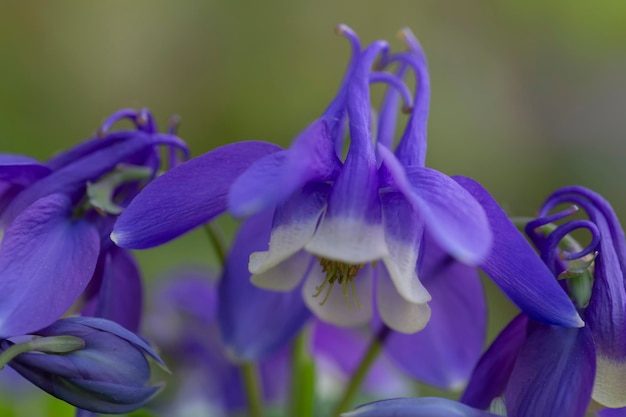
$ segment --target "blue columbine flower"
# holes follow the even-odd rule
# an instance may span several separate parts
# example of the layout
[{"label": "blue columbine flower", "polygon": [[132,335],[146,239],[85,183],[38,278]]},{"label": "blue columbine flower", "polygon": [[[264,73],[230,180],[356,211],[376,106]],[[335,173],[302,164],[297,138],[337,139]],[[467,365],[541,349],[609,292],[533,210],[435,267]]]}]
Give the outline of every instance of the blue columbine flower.
[{"label": "blue columbine flower", "polygon": [[[597,403],[610,408],[624,407],[626,400],[623,389],[626,378],[625,310],[624,269],[626,257],[626,242],[622,228],[612,208],[601,196],[583,187],[574,186],[559,189],[548,198],[539,213],[540,219],[528,223],[527,232],[540,251],[542,258],[555,276],[561,277],[564,288],[575,302],[588,326],[579,329],[565,328],[538,322],[521,314],[505,328],[479,362],[462,402],[484,409],[494,397],[504,394],[509,416],[583,416],[592,397]],[[550,215],[550,210],[564,203],[582,207],[590,220],[571,220],[557,227],[549,233],[540,228],[575,212],[572,208]],[[592,236],[589,246],[582,248],[570,245],[564,249],[564,238],[575,229],[586,228]]]},{"label": "blue columbine flower", "polygon": [[[144,184],[156,175],[161,163],[157,145],[169,146],[173,164],[177,159],[174,149],[187,150],[184,142],[171,133],[163,134],[158,132],[151,114],[145,109],[140,111],[124,110],[116,113],[103,124],[97,136],[42,163],[26,157],[6,154],[0,155],[0,274],[0,337],[5,338],[38,330],[52,323],[68,310],[92,281],[89,298],[93,300],[92,313],[118,319],[130,328],[137,328],[139,310],[131,306],[138,301],[124,302],[111,298],[112,287],[130,289],[132,294],[136,294],[137,281],[132,258],[114,247],[108,237],[115,217]],[[129,118],[137,129],[109,132],[110,125],[123,118]],[[119,273],[131,271],[129,279],[125,281],[126,276]]]},{"label": "blue columbine flower", "polygon": [[[379,40],[362,50],[358,37],[347,27],[340,26],[339,31],[351,41],[352,57],[338,94],[323,114],[298,136],[287,151],[261,142],[243,142],[225,146],[186,163],[153,181],[134,199],[115,224],[111,237],[119,246],[127,248],[147,248],[163,243],[211,219],[227,209],[239,217],[273,210],[272,231],[268,248],[251,255],[249,265],[253,282],[261,287],[289,291],[304,281],[302,290],[305,302],[320,318],[341,325],[354,325],[367,322],[376,303],[383,323],[396,330],[410,334],[422,329],[430,319],[429,293],[417,277],[415,270],[425,235],[453,258],[467,264],[482,266],[517,304],[544,321],[579,326],[582,322],[543,264],[532,259],[530,268],[525,261],[535,255],[487,192],[469,179],[455,179],[425,166],[426,128],[430,90],[426,61],[422,50],[409,30],[401,32],[409,51],[391,55],[387,43]],[[389,86],[374,136],[370,111],[369,83],[381,82]],[[410,116],[406,127],[394,150],[395,121],[401,97]],[[410,68],[416,75],[417,83],[414,98],[401,78]],[[346,157],[342,152],[346,124],[350,138]],[[380,71],[390,64],[398,64],[397,74]],[[486,215],[483,200],[488,201],[491,219]],[[492,243],[494,237],[503,247],[497,250]],[[519,263],[516,258],[520,249],[522,254]],[[199,187],[198,180],[207,182]]]},{"label": "blue columbine flower", "polygon": [[[99,318],[75,317],[59,320],[48,327],[34,333],[35,337],[49,338],[70,336],[83,342],[84,346],[65,354],[38,353],[22,353],[10,361],[9,365],[28,380],[50,394],[82,409],[100,413],[126,413],[141,407],[161,390],[163,385],[148,385],[151,372],[147,356],[152,358],[163,367],[167,369],[157,354],[142,340],[114,322]],[[4,352],[14,344],[8,340],[1,340],[0,351]]]}]

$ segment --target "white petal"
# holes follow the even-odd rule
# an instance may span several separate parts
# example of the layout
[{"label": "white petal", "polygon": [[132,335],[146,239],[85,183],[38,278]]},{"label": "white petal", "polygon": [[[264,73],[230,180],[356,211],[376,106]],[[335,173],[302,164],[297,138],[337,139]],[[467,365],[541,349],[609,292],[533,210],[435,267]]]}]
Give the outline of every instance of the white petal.
[{"label": "white petal", "polygon": [[260,274],[276,266],[290,257],[303,248],[313,235],[319,218],[319,213],[315,213],[309,216],[293,219],[288,223],[280,224],[272,230],[268,251],[251,253],[249,267],[250,274]]},{"label": "white petal", "polygon": [[[311,255],[304,251],[300,251],[277,265],[261,273],[251,275],[251,282],[255,285],[261,288],[279,291],[291,291],[298,285],[303,278],[312,259]],[[256,254],[260,254],[258,252],[251,254],[251,258]]]},{"label": "white petal", "polygon": [[404,242],[388,239],[387,244],[389,251],[389,255],[383,258],[384,264],[393,283],[396,290],[406,301],[417,304],[425,303],[431,300],[431,296],[427,290],[420,281],[416,273],[417,255],[417,249],[411,244]]},{"label": "white petal", "polygon": [[385,241],[383,224],[371,224],[352,218],[330,217],[324,216],[312,240],[306,244],[305,249],[318,256],[351,264],[360,264],[369,263],[380,259],[388,254],[387,247]]},{"label": "white petal", "polygon": [[410,302],[400,295],[384,268],[379,267],[377,271],[378,275],[376,285],[377,291],[376,300],[378,311],[384,323],[392,329],[402,333],[412,334],[422,330],[427,324],[430,319],[431,313],[430,307],[425,303],[414,303]]},{"label": "white petal", "polygon": [[621,362],[610,359],[599,354],[597,356],[596,371],[596,375],[592,394],[592,398],[597,402],[609,408],[617,408],[626,407],[626,390],[623,388],[626,387],[626,362]]},{"label": "white petal", "polygon": [[320,305],[326,294],[326,287],[318,297],[314,297],[318,287],[324,282],[325,276],[319,264],[315,263],[306,279],[305,284],[302,290],[305,303],[314,314],[322,320],[340,326],[354,326],[366,324],[372,316],[372,279],[371,268],[367,267],[361,270],[358,275],[354,278],[354,285],[356,292],[356,296],[361,308],[357,308],[353,303],[353,296],[350,290],[350,297],[351,303],[350,308],[342,292],[341,284],[336,284],[333,288],[324,304]]}]

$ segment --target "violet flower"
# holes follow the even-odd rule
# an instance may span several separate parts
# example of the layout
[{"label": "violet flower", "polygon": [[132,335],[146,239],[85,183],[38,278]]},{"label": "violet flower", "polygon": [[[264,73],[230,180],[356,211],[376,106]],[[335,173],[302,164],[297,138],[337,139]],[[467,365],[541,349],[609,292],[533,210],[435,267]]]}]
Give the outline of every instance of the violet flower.
[{"label": "violet flower", "polygon": [[[122,304],[99,292],[100,285],[124,288],[137,287],[137,279],[128,287],[124,281],[109,282],[122,279],[125,275],[118,273],[133,270],[132,259],[121,262],[109,258],[129,257],[111,247],[109,236],[113,219],[138,191],[140,186],[153,177],[161,163],[156,146],[165,145],[172,149],[186,150],[185,143],[172,134],[161,134],[157,132],[155,123],[148,111],[121,110],[106,121],[99,131],[99,135],[42,163],[23,156],[0,154],[0,276],[0,337],[27,334],[51,324],[65,313],[84,291],[94,275],[91,297],[99,293],[97,313],[104,316],[129,317],[125,325],[137,328],[139,310],[132,306],[137,300]],[[108,128],[121,118],[128,118],[135,123],[136,129],[109,133]]]},{"label": "violet flower", "polygon": [[[506,327],[482,357],[462,398],[463,403],[483,409],[497,396],[504,395],[508,413],[510,417],[535,416],[584,416],[591,398],[603,406],[613,408],[624,407],[626,403],[623,387],[626,380],[625,315],[624,265],[626,242],[621,226],[610,205],[600,195],[578,186],[559,189],[549,197],[540,211],[539,219],[528,224],[527,232],[538,248],[544,260],[555,276],[568,279],[562,281],[565,291],[572,297],[588,326],[580,328],[564,328],[535,321],[521,314]],[[573,220],[560,225],[548,235],[536,228],[561,219],[572,213],[572,209],[552,215],[548,214],[551,209],[562,203],[574,204],[584,209],[590,220]],[[563,238],[577,228],[587,229],[592,237],[590,244],[582,249],[575,247],[563,249]],[[594,280],[591,291],[578,289],[586,281]]]},{"label": "violet flower", "polygon": [[[321,319],[340,325],[365,324],[372,316],[375,304],[384,323],[397,331],[412,333],[424,328],[430,317],[430,295],[415,273],[425,231],[447,253],[461,262],[493,269],[492,277],[518,305],[545,321],[578,326],[582,323],[575,310],[544,269],[538,274],[521,259],[518,263],[511,250],[531,251],[520,234],[511,245],[502,237],[505,247],[498,252],[491,251],[494,236],[518,233],[510,223],[489,221],[477,197],[450,177],[425,167],[426,127],[430,89],[425,57],[418,43],[408,29],[401,32],[409,51],[390,55],[386,42],[376,41],[362,51],[358,37],[346,26],[338,30],[351,41],[352,57],[338,94],[321,116],[299,135],[288,150],[281,150],[268,144],[245,142],[225,146],[188,162],[156,179],[137,196],[116,222],[111,238],[120,246],[127,248],[147,248],[163,243],[211,219],[228,208],[235,216],[246,216],[270,210],[274,211],[269,247],[251,255],[249,266],[253,282],[260,287],[289,292],[303,282],[302,293],[307,306]],[[373,81],[386,84],[391,88],[381,108],[375,150],[371,128],[369,86]],[[392,153],[396,113],[400,96],[411,114],[397,147]],[[409,67],[416,73],[417,82],[414,99],[401,78]],[[398,75],[371,69],[377,59],[380,69],[394,62],[399,64]],[[341,153],[346,122],[351,133],[347,156],[342,162]],[[207,183],[198,187],[199,179]]]},{"label": "violet flower", "polygon": [[[141,407],[152,398],[162,389],[163,385],[148,385],[150,377],[150,366],[146,356],[150,357],[167,370],[161,359],[143,340],[114,322],[98,318],[76,317],[58,320],[50,326],[33,334],[42,337],[71,336],[83,341],[84,347],[65,354],[35,353],[22,353],[9,362],[10,366],[28,380],[50,394],[82,409],[100,413],[126,413]],[[14,344],[8,340],[1,340],[0,351],[5,351]]]}]

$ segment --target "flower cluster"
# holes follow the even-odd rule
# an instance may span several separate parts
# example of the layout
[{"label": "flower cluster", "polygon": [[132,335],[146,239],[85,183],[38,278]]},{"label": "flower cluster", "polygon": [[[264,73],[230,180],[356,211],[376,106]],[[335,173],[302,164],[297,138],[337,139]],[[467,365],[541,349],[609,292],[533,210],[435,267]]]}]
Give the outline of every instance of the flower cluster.
[{"label": "flower cluster", "polygon": [[[626,415],[626,368],[626,238],[612,207],[600,195],[579,186],[561,188],[549,196],[535,219],[510,218],[484,187],[469,177],[447,175],[426,165],[430,82],[425,52],[408,28],[399,33],[406,49],[397,53],[383,40],[364,46],[350,27],[340,25],[337,32],[348,40],[352,51],[339,91],[319,117],[301,131],[288,149],[258,141],[232,143],[189,160],[185,143],[175,135],[175,124],[160,134],[149,111],[121,110],[105,121],[95,137],[42,163],[24,156],[0,155],[0,360],[45,391],[79,408],[78,415],[128,412],[146,404],[163,386],[151,383],[150,362],[166,366],[145,340],[136,335],[142,318],[142,279],[130,250],[154,248],[205,224],[221,262],[219,273],[181,272],[157,294],[145,322],[146,334],[158,344],[173,367],[176,388],[153,408],[168,415],[264,416],[266,411],[282,415],[347,417],[440,416],[582,417],[590,411],[605,417]],[[521,311],[484,353],[487,309],[479,273],[483,271]],[[449,391],[464,391],[458,401],[439,398],[383,399],[412,394],[409,378]],[[223,245],[210,221],[225,212],[243,220],[228,249]],[[381,105],[374,111],[369,92],[373,83],[386,87]],[[362,383],[365,398],[380,400],[350,410]],[[134,129],[110,131],[119,119],[129,119]],[[591,237],[585,246],[573,237],[581,228]],[[412,90],[405,81],[411,74],[415,82]],[[582,208],[586,218],[570,217]]]}]

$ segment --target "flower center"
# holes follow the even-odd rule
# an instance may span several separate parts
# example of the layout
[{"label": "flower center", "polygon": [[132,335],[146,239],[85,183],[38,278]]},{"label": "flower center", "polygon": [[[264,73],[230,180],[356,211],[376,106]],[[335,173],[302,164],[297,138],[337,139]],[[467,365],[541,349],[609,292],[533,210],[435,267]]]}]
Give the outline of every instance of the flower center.
[{"label": "flower center", "polygon": [[325,304],[330,294],[335,283],[341,284],[342,293],[346,301],[348,308],[352,309],[351,301],[353,301],[355,306],[360,309],[361,307],[358,301],[357,295],[354,284],[354,278],[358,275],[359,271],[363,268],[364,264],[349,264],[320,257],[317,258],[326,276],[324,281],[320,286],[316,287],[316,291],[313,297],[318,297],[326,289],[324,297],[320,304],[321,305]]}]

